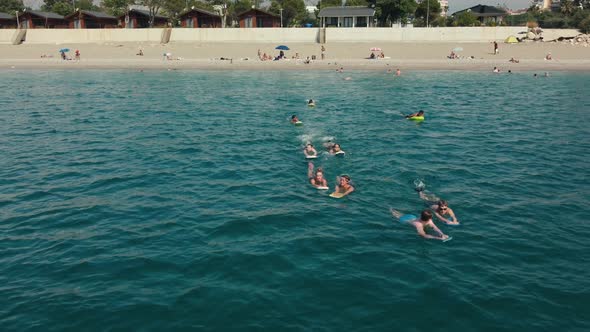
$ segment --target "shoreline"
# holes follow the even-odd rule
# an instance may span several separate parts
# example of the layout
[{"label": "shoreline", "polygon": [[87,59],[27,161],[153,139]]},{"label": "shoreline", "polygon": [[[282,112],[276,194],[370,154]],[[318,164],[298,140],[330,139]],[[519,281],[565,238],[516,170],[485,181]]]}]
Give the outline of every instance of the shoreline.
[{"label": "shoreline", "polygon": [[[406,70],[444,70],[491,71],[496,66],[502,71],[577,71],[590,72],[590,47],[553,42],[537,43],[500,44],[500,55],[494,55],[491,44],[487,42],[477,43],[382,43],[378,45],[374,43],[326,43],[326,60],[320,60],[320,43],[289,43],[290,50],[286,52],[287,60],[271,61],[262,61],[258,59],[258,51],[274,56],[278,55],[275,43],[177,43],[165,44],[128,42],[124,43],[94,44],[42,44],[0,45],[0,69],[64,69],[68,70],[87,69],[119,69],[142,70],[156,69],[163,70],[171,69],[224,70],[293,70],[298,71],[335,70],[341,67],[347,70],[382,71],[401,69]],[[81,60],[61,60],[58,50],[63,47],[69,48],[68,57],[73,58],[75,50],[80,50]],[[375,45],[384,51],[386,58],[374,60],[366,59]],[[448,59],[447,57],[452,49],[460,49],[460,59]],[[316,56],[316,60],[312,60],[308,65],[304,63],[304,58]],[[544,60],[546,54],[552,54],[554,60]],[[170,58],[175,60],[166,60],[163,54],[171,54]],[[519,63],[508,62],[512,58],[519,59]],[[136,55],[141,48],[144,56]],[[300,59],[292,59],[297,55]]]}]

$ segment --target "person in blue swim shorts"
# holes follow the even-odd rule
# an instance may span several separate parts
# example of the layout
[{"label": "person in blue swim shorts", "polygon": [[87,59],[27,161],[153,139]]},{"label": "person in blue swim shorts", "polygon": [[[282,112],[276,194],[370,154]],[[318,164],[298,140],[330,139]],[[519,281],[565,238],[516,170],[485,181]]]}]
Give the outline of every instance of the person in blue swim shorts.
[{"label": "person in blue swim shorts", "polygon": [[[410,224],[415,227],[418,234],[423,238],[428,239],[446,240],[450,237],[444,234],[434,223],[432,219],[432,213],[428,210],[424,210],[421,212],[420,219],[412,215],[403,215],[398,211],[394,209],[390,208],[390,212],[392,213],[392,216],[400,220],[400,222],[404,222]],[[436,234],[434,236],[426,233],[431,230]]]}]

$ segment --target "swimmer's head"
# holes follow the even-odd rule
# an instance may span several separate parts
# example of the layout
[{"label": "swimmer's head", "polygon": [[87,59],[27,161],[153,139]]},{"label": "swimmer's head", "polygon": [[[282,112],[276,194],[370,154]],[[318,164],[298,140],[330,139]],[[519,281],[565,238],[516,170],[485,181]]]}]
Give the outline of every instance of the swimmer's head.
[{"label": "swimmer's head", "polygon": [[340,177],[341,181],[343,180],[347,183],[349,183],[351,179],[350,178],[348,175],[343,175]]},{"label": "swimmer's head", "polygon": [[442,207],[446,207],[448,206],[448,202],[445,200],[439,200],[438,203],[439,208]]},{"label": "swimmer's head", "polygon": [[292,115],[291,119],[295,119],[296,117],[296,115]]},{"label": "swimmer's head", "polygon": [[307,143],[306,147],[308,147],[309,149],[309,147],[313,148],[313,144],[309,143]]},{"label": "swimmer's head", "polygon": [[340,151],[341,148],[339,144],[335,144],[334,143],[333,148],[335,151]]},{"label": "swimmer's head", "polygon": [[425,222],[431,220],[432,218],[432,213],[428,210],[423,210],[421,213],[420,219]]},{"label": "swimmer's head", "polygon": [[418,112],[418,116],[420,116],[424,114],[424,110],[423,112],[422,110]]}]

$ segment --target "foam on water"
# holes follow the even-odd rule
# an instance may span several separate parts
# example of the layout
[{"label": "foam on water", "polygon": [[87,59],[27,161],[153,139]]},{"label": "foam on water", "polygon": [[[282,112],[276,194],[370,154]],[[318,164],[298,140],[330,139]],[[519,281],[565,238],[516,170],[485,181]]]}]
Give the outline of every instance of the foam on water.
[{"label": "foam on water", "polygon": [[[6,330],[178,330],[182,329],[347,330],[491,330],[522,331],[590,329],[587,309],[589,300],[587,243],[590,188],[588,178],[590,96],[582,92],[590,83],[588,74],[555,73],[549,78],[533,78],[531,73],[497,75],[460,72],[405,72],[401,80],[376,72],[347,72],[354,79],[347,83],[335,72],[89,71],[3,71],[0,83],[0,285],[0,326]],[[416,215],[426,206],[414,189],[414,179],[421,179],[432,193],[449,201],[462,226],[439,226],[454,239],[446,244],[420,239],[410,227],[394,222],[388,207]],[[337,175],[350,174],[357,191],[338,201],[310,186],[300,146],[311,139],[319,153],[329,138],[343,145],[344,159],[323,155],[313,163],[323,169],[331,189]],[[400,115],[426,109],[426,121],[416,124]],[[294,128],[287,119],[296,113],[306,125]],[[311,96],[319,103],[311,110],[302,100]]]}]

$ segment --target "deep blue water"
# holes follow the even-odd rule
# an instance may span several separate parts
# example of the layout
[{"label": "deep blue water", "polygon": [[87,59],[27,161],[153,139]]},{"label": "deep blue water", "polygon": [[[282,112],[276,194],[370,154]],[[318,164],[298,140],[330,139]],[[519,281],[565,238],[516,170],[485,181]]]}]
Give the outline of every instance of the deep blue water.
[{"label": "deep blue water", "polygon": [[[407,72],[398,79],[380,72],[279,72],[123,71],[0,71],[0,329],[4,331],[241,330],[296,331],[581,331],[590,329],[590,272],[589,244],[590,73],[554,73],[548,78],[533,78],[531,73],[493,75],[480,72]],[[447,200],[463,225],[438,227],[455,238],[449,242],[420,239],[412,228],[394,221],[388,207],[417,215],[426,205],[412,188],[415,179],[421,179],[433,193]],[[323,167],[331,189],[338,174],[350,174],[357,190],[347,198],[333,199],[308,185],[302,143],[311,139],[318,149],[327,137],[333,137],[347,153],[344,158],[322,156],[315,164]],[[426,109],[426,120],[419,125],[401,118],[400,114]],[[293,128],[287,119],[295,113],[306,125]],[[315,110],[306,108],[307,97],[318,101]]]}]

